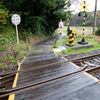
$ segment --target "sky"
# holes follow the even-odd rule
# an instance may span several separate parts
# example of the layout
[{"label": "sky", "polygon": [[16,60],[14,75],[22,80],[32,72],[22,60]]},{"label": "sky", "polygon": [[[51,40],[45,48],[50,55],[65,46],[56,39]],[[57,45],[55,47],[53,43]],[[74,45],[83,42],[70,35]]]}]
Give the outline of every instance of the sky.
[{"label": "sky", "polygon": [[[86,5],[88,3],[90,3],[90,5],[86,7],[91,11],[89,12],[94,11],[95,7],[95,0],[80,0],[81,3],[83,3],[83,1],[86,1]],[[79,3],[77,4],[72,4],[70,8],[71,10],[75,10],[75,13],[78,13],[80,11],[78,10],[82,8],[82,7]],[[97,0],[97,10],[100,10],[100,0]]]}]

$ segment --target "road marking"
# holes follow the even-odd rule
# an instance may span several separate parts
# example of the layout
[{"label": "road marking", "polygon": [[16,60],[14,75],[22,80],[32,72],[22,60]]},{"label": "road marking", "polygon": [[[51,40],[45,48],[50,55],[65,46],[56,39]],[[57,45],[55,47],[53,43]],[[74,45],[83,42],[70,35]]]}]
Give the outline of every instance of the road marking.
[{"label": "road marking", "polygon": [[[79,69],[80,67],[71,62],[69,62]],[[67,61],[69,60],[63,57],[61,58],[65,59]]]},{"label": "road marking", "polygon": [[[16,74],[13,84],[12,88],[16,87],[19,74],[20,73],[16,73]],[[11,94],[11,96],[10,94],[8,100],[14,100],[15,96],[15,94]],[[24,56],[24,58],[21,62],[21,63],[18,64],[18,70],[17,71],[21,70],[20,69],[20,67],[25,58]]]},{"label": "road marking", "polygon": [[[90,77],[100,84],[100,81],[96,78],[90,74],[86,72],[83,72],[84,74]],[[78,68],[79,70],[80,67],[71,62],[69,62]],[[66,58],[62,57],[64,59],[67,61],[68,61]]]},{"label": "road marking", "polygon": [[58,57],[57,53],[52,49],[54,53],[56,56],[57,57]]},{"label": "road marking", "polygon": [[90,74],[86,72],[84,72],[84,74],[90,77],[96,81],[99,82],[99,80]]}]

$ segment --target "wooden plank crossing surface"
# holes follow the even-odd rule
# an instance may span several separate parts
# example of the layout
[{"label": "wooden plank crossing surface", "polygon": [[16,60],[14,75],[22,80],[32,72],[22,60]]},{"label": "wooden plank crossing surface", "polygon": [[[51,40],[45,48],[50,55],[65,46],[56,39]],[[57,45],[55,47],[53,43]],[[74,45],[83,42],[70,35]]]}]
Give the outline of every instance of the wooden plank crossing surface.
[{"label": "wooden plank crossing surface", "polygon": [[57,99],[69,94],[75,91],[83,88],[96,82],[96,81],[86,75],[82,73],[80,73],[78,74],[73,75],[70,77],[65,77],[61,79],[56,80],[40,85],[32,87],[26,90],[22,91],[18,93],[16,93],[15,100],[44,100],[42,99],[47,100],[57,100]]},{"label": "wooden plank crossing surface", "polygon": [[[64,59],[60,57],[56,57],[53,52],[47,52],[49,53],[41,52],[43,53],[34,54],[30,55],[32,54],[27,55],[25,59],[21,65],[21,70],[29,68],[33,68],[32,69],[27,71],[28,72],[20,72],[19,75],[16,87],[32,83],[39,83],[40,81],[40,84],[21,90],[15,94],[15,100],[57,100],[62,97],[74,92],[85,87],[90,85],[94,83],[96,83],[96,81],[92,78],[82,72],[78,73],[69,76],[65,76],[63,75],[66,75],[79,70],[75,65],[69,62],[68,62]],[[55,79],[47,82],[41,83],[42,80],[42,82],[46,80],[53,79],[53,78]],[[57,77],[60,77],[62,78],[58,78],[57,80]],[[58,62],[62,62],[63,63],[58,63]],[[58,64],[53,64],[53,63],[57,63]],[[60,76],[64,76],[63,78]],[[46,66],[43,66],[44,65]],[[41,67],[42,66],[44,67]]]}]

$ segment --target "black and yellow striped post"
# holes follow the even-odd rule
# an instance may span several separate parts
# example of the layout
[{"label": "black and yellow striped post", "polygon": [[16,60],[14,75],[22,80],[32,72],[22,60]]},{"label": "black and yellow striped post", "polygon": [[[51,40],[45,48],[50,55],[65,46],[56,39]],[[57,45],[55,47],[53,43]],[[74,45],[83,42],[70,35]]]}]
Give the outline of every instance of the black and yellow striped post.
[{"label": "black and yellow striped post", "polygon": [[[67,31],[69,31],[70,30],[69,25],[69,19],[68,8],[68,0],[66,0],[67,6],[67,28],[68,26]],[[68,33],[67,32],[67,34],[68,34]]]},{"label": "black and yellow striped post", "polygon": [[73,46],[74,44],[74,34],[72,30],[69,30],[69,34],[68,32],[69,36],[69,44],[65,44],[68,46]]},{"label": "black and yellow striped post", "polygon": [[[88,11],[90,10],[86,7],[89,5],[90,5],[90,3],[86,4],[84,0],[84,6],[81,2],[80,5],[83,6],[79,11],[85,10],[83,12],[84,17],[83,15],[83,34],[81,42],[77,42],[80,44],[88,44],[88,42],[85,42],[84,34],[85,28],[85,17],[87,16],[86,13],[86,9]],[[81,15],[81,14],[80,13],[80,15]]]},{"label": "black and yellow striped post", "polygon": [[84,17],[83,15],[83,34],[82,41],[80,42],[85,42],[84,36],[85,26],[85,10],[83,13]]},{"label": "black and yellow striped post", "polygon": [[74,38],[76,38],[76,30],[73,30],[72,33],[74,33]]}]

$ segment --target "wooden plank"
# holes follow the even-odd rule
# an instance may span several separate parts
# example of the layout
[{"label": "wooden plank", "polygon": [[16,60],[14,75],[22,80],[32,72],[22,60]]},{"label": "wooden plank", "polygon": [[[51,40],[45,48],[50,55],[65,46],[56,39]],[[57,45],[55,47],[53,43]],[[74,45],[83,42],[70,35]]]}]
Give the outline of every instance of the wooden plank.
[{"label": "wooden plank", "polygon": [[50,53],[49,55],[45,54],[47,55],[37,55],[33,56],[35,55],[31,56],[27,56],[24,61],[37,59],[42,58],[46,57],[44,58],[54,57],[52,56],[56,57],[54,53]]},{"label": "wooden plank", "polygon": [[[51,82],[46,83],[42,85],[36,86],[32,88],[30,88],[25,91],[25,90],[20,92],[16,94],[16,99],[14,100],[18,100],[20,98],[24,100],[32,99],[33,100],[33,99],[36,100],[43,100],[41,99],[50,100],[54,100],[54,99],[58,100],[55,98],[59,97],[59,98],[65,95],[69,95],[68,94],[80,89],[81,89],[96,82],[96,81],[86,75],[82,74],[84,73],[78,73],[80,74],[73,75],[69,77],[66,77],[61,79],[55,80]],[[27,95],[26,97],[25,95],[26,93]],[[24,95],[24,96],[23,98],[22,95]]]},{"label": "wooden plank", "polygon": [[33,52],[33,49],[32,52],[27,52],[29,53],[25,56],[29,57],[34,56],[39,56],[48,55],[53,53],[54,55],[53,51],[47,52],[36,52],[38,53]]},{"label": "wooden plank", "polygon": [[33,63],[33,61],[27,62],[22,63],[21,68],[22,69],[34,67],[42,65],[49,64],[61,61],[66,61],[64,59],[60,58],[58,58],[54,57],[54,58],[42,60],[38,61],[34,61]]},{"label": "wooden plank", "polygon": [[26,74],[26,72],[20,73],[19,80],[18,78],[18,83],[19,85],[31,82],[34,82],[35,84],[35,82],[44,80],[49,79],[55,77],[59,77],[64,75],[69,74],[73,72],[78,70],[78,69],[68,62],[67,63],[63,63],[56,65],[52,66],[52,65],[48,67],[48,66],[41,69],[34,70],[34,69],[30,71],[29,70]]}]

